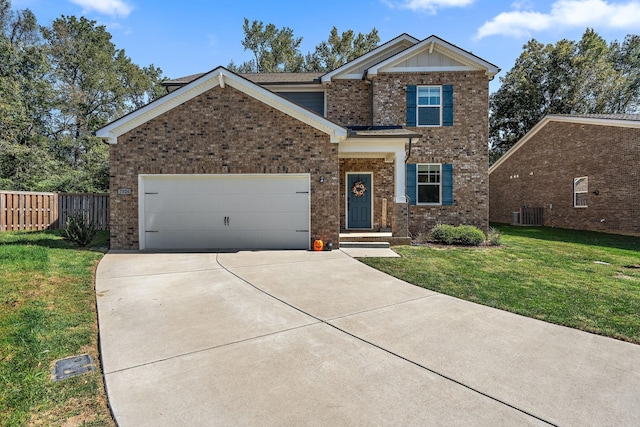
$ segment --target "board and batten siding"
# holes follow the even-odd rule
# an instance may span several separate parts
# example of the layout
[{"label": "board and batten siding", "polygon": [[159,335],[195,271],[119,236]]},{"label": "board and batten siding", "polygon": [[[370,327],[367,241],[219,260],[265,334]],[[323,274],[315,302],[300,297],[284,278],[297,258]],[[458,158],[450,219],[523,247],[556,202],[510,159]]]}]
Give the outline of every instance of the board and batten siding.
[{"label": "board and batten siding", "polygon": [[325,115],[325,95],[324,91],[307,91],[305,92],[275,92],[279,95],[286,99],[312,111],[324,117]]}]

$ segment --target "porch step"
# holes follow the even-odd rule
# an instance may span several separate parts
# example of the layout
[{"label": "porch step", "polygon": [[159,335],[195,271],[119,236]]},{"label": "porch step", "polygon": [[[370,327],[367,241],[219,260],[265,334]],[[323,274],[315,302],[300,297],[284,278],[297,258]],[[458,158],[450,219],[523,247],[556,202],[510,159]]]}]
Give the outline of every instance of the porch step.
[{"label": "porch step", "polygon": [[[381,247],[386,248],[390,246],[403,245],[411,245],[411,237],[393,237],[391,232],[341,232],[339,236],[340,247],[349,247],[344,245],[355,243],[360,244],[352,247],[366,248],[371,247]],[[362,245],[373,244],[373,246],[364,246]],[[378,246],[378,244],[383,244],[386,246]]]},{"label": "porch step", "polygon": [[374,241],[340,241],[340,248],[390,248],[390,242]]}]

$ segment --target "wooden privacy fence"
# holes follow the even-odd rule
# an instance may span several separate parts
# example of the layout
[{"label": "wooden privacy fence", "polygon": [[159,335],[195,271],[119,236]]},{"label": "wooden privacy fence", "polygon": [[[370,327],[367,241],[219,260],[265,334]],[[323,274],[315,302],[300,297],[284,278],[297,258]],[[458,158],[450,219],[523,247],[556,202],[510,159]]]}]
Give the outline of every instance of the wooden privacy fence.
[{"label": "wooden privacy fence", "polygon": [[72,215],[81,213],[91,220],[97,229],[107,230],[109,223],[109,194],[81,193],[54,193],[32,192],[14,192],[0,191],[0,231],[33,230],[59,229],[65,227],[67,218]]},{"label": "wooden privacy fence", "polygon": [[85,193],[60,193],[58,199],[59,213],[60,217],[59,222],[61,228],[65,227],[67,218],[75,214],[81,213],[85,214],[98,230],[109,230],[109,194]]}]

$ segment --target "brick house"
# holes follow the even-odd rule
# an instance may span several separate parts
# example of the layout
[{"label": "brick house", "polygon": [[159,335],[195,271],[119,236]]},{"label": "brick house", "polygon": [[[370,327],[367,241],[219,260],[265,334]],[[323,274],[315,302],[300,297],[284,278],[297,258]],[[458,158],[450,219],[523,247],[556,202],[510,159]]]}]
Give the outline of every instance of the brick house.
[{"label": "brick house", "polygon": [[543,226],[588,230],[619,234],[640,235],[640,115],[549,115],[543,119],[489,169],[490,183],[490,221],[501,223],[512,223],[512,213],[525,206],[543,208]]},{"label": "brick house", "polygon": [[164,82],[169,94],[103,127],[95,133],[110,144],[111,242],[113,249],[223,248],[308,248],[315,238],[338,246],[340,231],[390,232],[393,243],[409,243],[411,234],[439,223],[472,224],[486,231],[488,224],[488,83],[500,69],[490,63],[433,35],[421,41],[404,34],[327,74],[309,73],[236,74],[220,66],[206,73]]}]

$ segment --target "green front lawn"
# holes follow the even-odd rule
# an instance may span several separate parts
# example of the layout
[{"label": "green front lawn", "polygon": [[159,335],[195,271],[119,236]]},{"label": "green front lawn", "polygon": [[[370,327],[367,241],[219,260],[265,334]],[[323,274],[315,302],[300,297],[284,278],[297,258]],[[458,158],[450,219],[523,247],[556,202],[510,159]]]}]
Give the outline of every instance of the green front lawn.
[{"label": "green front lawn", "polygon": [[[435,291],[547,321],[634,342],[640,342],[640,238],[553,229],[502,226],[503,247],[458,248],[427,246],[406,246],[394,248],[403,258],[365,258],[363,262],[404,280]],[[107,404],[99,365],[96,372],[54,383],[50,379],[51,362],[61,358],[86,353],[91,354],[98,364],[97,333],[93,279],[94,269],[108,245],[108,234],[103,232],[93,241],[94,249],[76,249],[56,233],[0,233],[0,425],[68,425],[113,426]]]},{"label": "green front lawn", "polygon": [[546,228],[499,226],[503,233],[502,247],[486,247],[470,248],[434,246],[402,246],[394,248],[403,258],[364,258],[362,262],[403,280],[434,291],[546,321],[616,338],[640,344],[640,238],[598,233]]},{"label": "green front lawn", "polygon": [[[100,232],[93,243],[94,249],[77,249],[54,232],[2,232],[0,236],[0,426],[47,425],[67,425],[114,426],[107,404],[98,360],[97,331],[93,277],[95,267],[108,247],[108,232]],[[85,353],[92,355],[96,361],[96,372],[52,383],[50,376],[52,364],[55,360]]]}]

